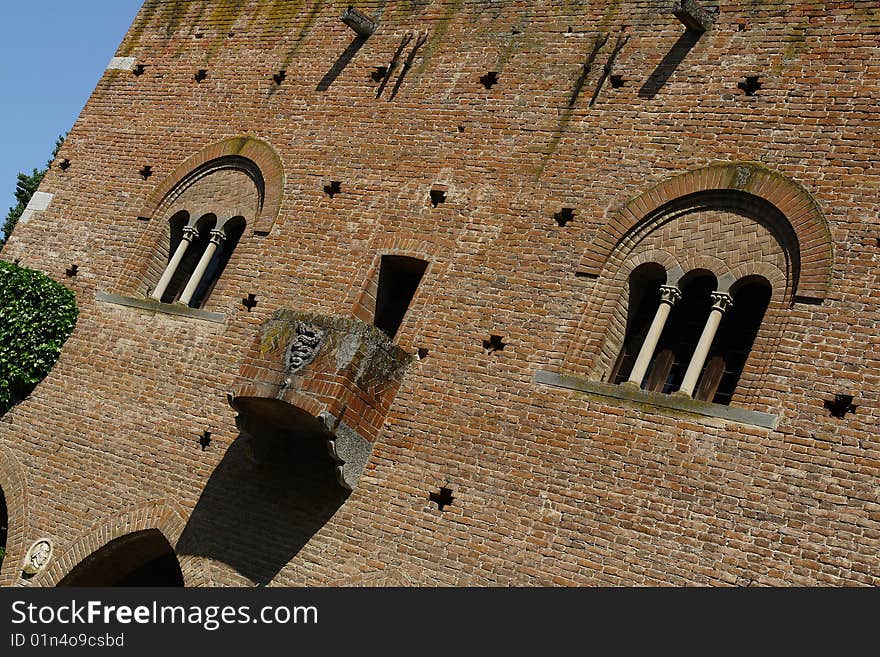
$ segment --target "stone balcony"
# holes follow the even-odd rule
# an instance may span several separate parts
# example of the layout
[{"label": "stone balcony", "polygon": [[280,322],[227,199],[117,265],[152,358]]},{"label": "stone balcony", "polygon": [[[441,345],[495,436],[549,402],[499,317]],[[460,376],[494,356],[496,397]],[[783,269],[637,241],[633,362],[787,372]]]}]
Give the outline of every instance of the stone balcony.
[{"label": "stone balcony", "polygon": [[393,344],[385,333],[359,320],[280,309],[264,324],[229,394],[229,403],[239,413],[236,423],[242,435],[249,443],[253,457],[258,461],[268,458],[276,441],[303,440],[324,440],[335,463],[339,484],[350,491],[355,487],[365,467],[412,356]]}]

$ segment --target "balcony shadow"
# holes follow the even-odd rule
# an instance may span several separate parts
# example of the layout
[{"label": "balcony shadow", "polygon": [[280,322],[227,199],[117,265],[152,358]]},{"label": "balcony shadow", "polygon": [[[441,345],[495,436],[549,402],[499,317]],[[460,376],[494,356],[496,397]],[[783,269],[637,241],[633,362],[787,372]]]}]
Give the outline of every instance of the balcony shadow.
[{"label": "balcony shadow", "polygon": [[178,554],[207,557],[224,563],[260,586],[268,584],[275,576],[335,514],[350,495],[337,483],[334,464],[322,439],[307,432],[260,446],[260,460],[255,462],[250,437],[242,434],[233,443],[207,483],[177,545]]},{"label": "balcony shadow", "polygon": [[349,64],[357,53],[366,42],[368,38],[357,36],[349,45],[323,77],[316,87],[316,91],[326,91]]},{"label": "balcony shadow", "polygon": [[684,59],[693,48],[703,34],[692,30],[687,30],[680,37],[642,86],[638,93],[639,98],[650,99],[654,98],[677,69]]}]

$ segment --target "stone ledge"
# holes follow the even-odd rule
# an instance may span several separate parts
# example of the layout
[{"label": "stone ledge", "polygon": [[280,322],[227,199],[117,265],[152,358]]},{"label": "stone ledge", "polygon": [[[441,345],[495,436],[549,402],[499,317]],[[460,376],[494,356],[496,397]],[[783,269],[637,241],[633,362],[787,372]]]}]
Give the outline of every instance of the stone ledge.
[{"label": "stone ledge", "polygon": [[538,370],[535,376],[535,381],[540,384],[563,388],[614,399],[623,400],[686,412],[707,417],[719,418],[742,424],[772,429],[776,429],[779,416],[740,408],[694,400],[686,397],[645,391],[634,387],[590,381],[577,377]]},{"label": "stone ledge", "polygon": [[101,292],[95,294],[96,301],[169,315],[184,317],[216,323],[226,323],[226,313],[213,312],[192,308],[179,304],[162,303],[152,299],[129,297]]}]

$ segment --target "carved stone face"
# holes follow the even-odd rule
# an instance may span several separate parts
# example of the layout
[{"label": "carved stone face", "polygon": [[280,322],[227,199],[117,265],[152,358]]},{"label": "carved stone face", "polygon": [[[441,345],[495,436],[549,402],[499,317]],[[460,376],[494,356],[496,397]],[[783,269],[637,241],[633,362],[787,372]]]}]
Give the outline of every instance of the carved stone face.
[{"label": "carved stone face", "polygon": [[37,541],[33,544],[28,552],[25,562],[24,572],[31,575],[35,574],[44,569],[51,559],[53,550],[52,545],[47,539],[42,539]]}]

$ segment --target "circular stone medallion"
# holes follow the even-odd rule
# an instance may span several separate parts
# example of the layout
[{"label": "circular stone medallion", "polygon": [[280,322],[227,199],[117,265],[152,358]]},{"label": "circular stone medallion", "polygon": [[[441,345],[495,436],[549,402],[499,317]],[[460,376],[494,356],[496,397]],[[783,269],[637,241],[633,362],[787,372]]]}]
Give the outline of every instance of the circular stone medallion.
[{"label": "circular stone medallion", "polygon": [[53,545],[49,539],[40,539],[33,544],[28,551],[25,561],[24,573],[30,575],[36,574],[44,569],[51,560],[53,552]]}]

